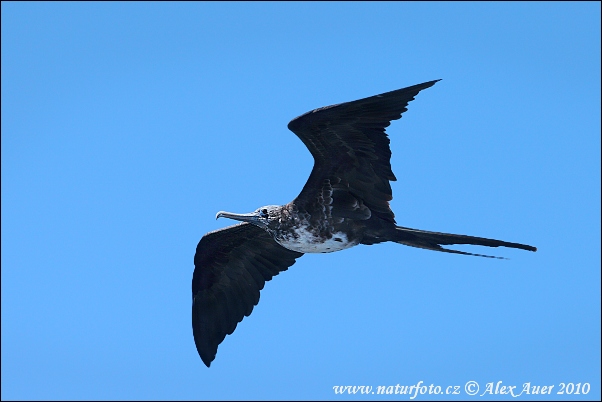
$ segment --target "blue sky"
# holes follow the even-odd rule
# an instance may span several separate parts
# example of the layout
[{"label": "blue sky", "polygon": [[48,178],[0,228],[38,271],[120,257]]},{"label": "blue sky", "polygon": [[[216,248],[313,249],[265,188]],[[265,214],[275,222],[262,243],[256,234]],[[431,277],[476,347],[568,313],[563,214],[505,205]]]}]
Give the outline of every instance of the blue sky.
[{"label": "blue sky", "polygon": [[[461,395],[419,395],[416,399],[465,399],[464,384],[475,380],[483,391],[488,384],[553,386],[553,399],[600,399],[600,3],[2,3],[1,181],[2,399],[391,399],[386,395],[341,396],[333,394],[335,385],[410,385],[461,386]],[[471,247],[461,249],[509,257],[499,260],[444,254],[392,244],[359,247],[331,254],[307,255],[264,287],[259,305],[222,344],[210,370],[201,363],[192,340],[190,285],[195,247],[203,234],[232,223],[214,218],[217,211],[249,212],[262,205],[287,203],[297,195],[311,171],[312,156],[286,125],[291,119],[314,108],[352,100],[439,78],[443,81],[420,93],[402,119],[389,126],[394,174],[392,207],[401,226],[487,237],[536,245],[539,252]],[[591,384],[588,395],[557,394],[563,384]],[[496,398],[488,393],[474,400]]]}]

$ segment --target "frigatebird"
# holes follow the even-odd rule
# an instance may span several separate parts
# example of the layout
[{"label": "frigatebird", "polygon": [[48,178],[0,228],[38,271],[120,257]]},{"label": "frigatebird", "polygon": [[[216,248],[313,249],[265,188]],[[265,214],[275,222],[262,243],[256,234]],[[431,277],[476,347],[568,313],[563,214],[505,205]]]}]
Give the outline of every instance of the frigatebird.
[{"label": "frigatebird", "polygon": [[315,109],[294,119],[288,124],[288,128],[300,138],[314,158],[314,165],[308,180],[299,195],[291,202],[283,206],[267,205],[245,215],[219,211],[215,218],[224,217],[244,222],[208,233],[198,243],[194,260],[195,268],[192,281],[192,328],[197,351],[207,368],[215,358],[218,346],[257,305],[265,282],[294,264],[305,253],[328,253],[342,250],[361,244],[370,245],[390,241],[409,246],[443,252],[494,258],[498,257],[449,249],[441,246],[455,244],[468,244],[495,247],[501,246],[536,251],[532,246],[485,238],[427,231],[397,226],[389,202],[393,198],[390,182],[397,180],[391,169],[390,141],[385,131],[391,121],[399,119],[409,103],[422,90],[433,86],[439,79],[350,102]]}]

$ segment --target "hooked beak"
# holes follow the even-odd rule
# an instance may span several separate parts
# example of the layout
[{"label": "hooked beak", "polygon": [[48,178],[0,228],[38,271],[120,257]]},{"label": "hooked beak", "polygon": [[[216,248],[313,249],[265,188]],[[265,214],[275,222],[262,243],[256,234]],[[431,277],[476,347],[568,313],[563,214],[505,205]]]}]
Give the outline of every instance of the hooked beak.
[{"label": "hooked beak", "polygon": [[219,211],[216,215],[216,219],[223,217],[244,222],[248,222],[256,224],[260,223],[259,216],[256,212],[241,214],[232,213],[223,211]]}]

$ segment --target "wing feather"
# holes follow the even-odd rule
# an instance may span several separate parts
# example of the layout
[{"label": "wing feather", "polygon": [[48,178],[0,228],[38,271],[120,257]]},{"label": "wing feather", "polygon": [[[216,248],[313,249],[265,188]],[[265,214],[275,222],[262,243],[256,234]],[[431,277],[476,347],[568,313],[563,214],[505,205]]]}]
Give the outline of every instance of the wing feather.
[{"label": "wing feather", "polygon": [[294,202],[301,208],[307,206],[309,210],[315,205],[325,181],[341,183],[348,188],[349,193],[382,218],[394,223],[394,215],[388,203],[392,198],[390,182],[396,180],[391,168],[390,160],[391,156],[390,141],[385,131],[392,120],[399,119],[409,103],[420,91],[433,85],[440,80],[435,80],[355,101],[319,108],[293,119],[288,126],[306,145],[314,158],[314,166],[309,178],[302,191]]},{"label": "wing feather", "polygon": [[194,260],[195,266],[192,283],[192,319],[193,333],[198,353],[208,368],[215,357],[219,345],[227,335],[232,334],[238,324],[245,316],[249,316],[260,297],[260,291],[272,277],[287,269],[303,254],[286,249],[275,242],[269,234],[262,229],[246,222],[205,234],[198,244]]}]

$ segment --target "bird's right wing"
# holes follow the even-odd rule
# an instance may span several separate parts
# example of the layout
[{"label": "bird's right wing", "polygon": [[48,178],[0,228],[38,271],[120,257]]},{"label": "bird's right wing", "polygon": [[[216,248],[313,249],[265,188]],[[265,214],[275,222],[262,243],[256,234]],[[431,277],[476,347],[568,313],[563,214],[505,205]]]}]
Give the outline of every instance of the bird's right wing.
[{"label": "bird's right wing", "polygon": [[292,120],[288,126],[303,142],[314,157],[314,166],[307,182],[295,202],[299,206],[307,206],[313,210],[322,206],[324,197],[333,198],[333,214],[345,215],[362,213],[363,205],[383,219],[394,223],[394,215],[389,206],[389,202],[392,198],[390,182],[396,180],[391,168],[390,160],[391,156],[390,141],[385,131],[392,120],[399,119],[409,104],[421,90],[431,87],[439,80],[436,80],[350,102],[319,108],[304,114]]},{"label": "bird's right wing", "polygon": [[218,346],[224,339],[226,335],[232,334],[238,324],[245,316],[249,316],[259,300],[261,290],[266,282],[295,263],[295,259],[304,254],[286,249],[275,242],[271,236],[264,230],[248,223],[242,223],[208,233],[198,243],[194,260],[195,268],[192,281],[192,321],[194,340],[200,357],[208,367],[215,357]]}]

